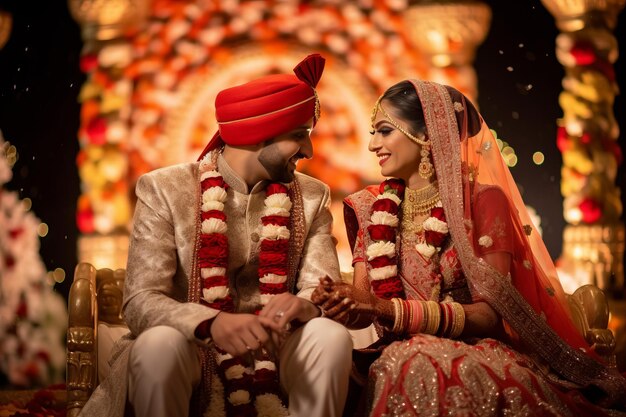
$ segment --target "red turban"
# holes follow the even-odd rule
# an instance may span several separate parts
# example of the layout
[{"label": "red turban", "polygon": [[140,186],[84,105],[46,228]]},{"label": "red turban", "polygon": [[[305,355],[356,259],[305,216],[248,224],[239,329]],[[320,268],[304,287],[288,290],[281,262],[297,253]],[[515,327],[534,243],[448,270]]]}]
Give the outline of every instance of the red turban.
[{"label": "red turban", "polygon": [[224,143],[235,146],[254,145],[288,132],[302,125],[313,117],[316,124],[319,114],[319,102],[315,90],[324,69],[325,60],[320,54],[313,54],[308,56],[293,69],[295,76],[285,74],[271,75],[237,86],[220,91],[215,100],[216,116],[219,129],[202,153],[199,160],[208,152],[220,146]]}]

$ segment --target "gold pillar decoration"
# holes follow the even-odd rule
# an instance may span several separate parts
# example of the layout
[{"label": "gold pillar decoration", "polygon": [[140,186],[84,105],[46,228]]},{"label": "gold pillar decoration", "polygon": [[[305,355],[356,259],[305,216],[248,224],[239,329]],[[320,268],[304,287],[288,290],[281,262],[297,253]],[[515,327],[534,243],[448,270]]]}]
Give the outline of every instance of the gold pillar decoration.
[{"label": "gold pillar decoration", "polygon": [[2,49],[7,42],[12,28],[12,18],[11,14],[3,10],[0,10],[0,49]]},{"label": "gold pillar decoration", "polygon": [[477,80],[475,71],[472,65],[475,57],[476,48],[483,42],[489,30],[491,19],[491,10],[488,5],[480,1],[472,0],[418,0],[412,2],[404,15],[407,28],[411,40],[419,50],[429,57],[431,68],[428,75],[430,80],[453,86],[470,98],[473,103],[477,104]]},{"label": "gold pillar decoration", "polygon": [[561,270],[573,281],[571,285],[578,286],[591,283],[605,291],[610,299],[612,318],[609,327],[616,333],[618,365],[623,370],[626,366],[626,344],[623,337],[626,333],[626,317],[618,313],[626,311],[619,303],[624,303],[624,278],[623,261],[625,232],[620,217],[623,211],[619,188],[615,183],[618,167],[622,158],[618,143],[619,127],[613,112],[614,98],[619,93],[613,65],[618,55],[618,45],[613,33],[619,13],[625,5],[626,0],[541,0],[555,19],[560,32],[556,41],[556,57],[566,70],[559,102],[564,114],[558,121],[557,143],[563,157],[561,176],[561,191],[564,197],[564,216],[567,223],[564,232],[563,251],[560,264]]},{"label": "gold pillar decoration", "polygon": [[150,0],[67,0],[72,15],[82,27],[84,46],[81,58],[81,68],[87,75],[79,96],[82,105],[81,122],[78,134],[80,149],[77,159],[79,174],[81,181],[81,192],[77,206],[77,221],[80,234],[78,241],[78,258],[80,262],[88,262],[99,268],[122,268],[126,266],[128,231],[131,219],[131,187],[128,183],[128,157],[126,153],[129,130],[127,118],[121,117],[129,113],[132,90],[131,82],[124,77],[124,71],[132,60],[132,48],[126,35],[140,29],[150,9]]},{"label": "gold pillar decoration", "polygon": [[618,143],[619,127],[613,113],[614,98],[618,92],[613,65],[618,55],[617,41],[612,33],[619,13],[626,0],[542,0],[543,5],[555,16],[557,25],[561,32],[557,38],[556,56],[566,70],[559,102],[564,116],[559,120],[557,142],[563,156],[561,190],[564,197],[564,217],[568,224],[564,232],[563,264],[566,271],[578,276],[578,285],[590,283],[597,285],[602,289],[622,293],[624,289],[623,261],[624,241],[624,226],[619,220],[622,213],[620,191],[615,182],[620,155]]},{"label": "gold pillar decoration", "polygon": [[75,20],[81,24],[83,31],[83,37],[85,41],[90,41],[94,40],[103,41],[119,38],[128,27],[135,25],[146,18],[148,10],[149,2],[145,0],[68,0],[69,9]]}]

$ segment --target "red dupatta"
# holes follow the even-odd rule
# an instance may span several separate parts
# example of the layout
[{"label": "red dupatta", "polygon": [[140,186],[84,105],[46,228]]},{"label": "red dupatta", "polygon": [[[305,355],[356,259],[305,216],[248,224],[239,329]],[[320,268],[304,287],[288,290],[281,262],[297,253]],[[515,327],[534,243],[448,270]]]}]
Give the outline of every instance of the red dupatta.
[{"label": "red dupatta", "polygon": [[[519,347],[537,357],[563,377],[585,388],[599,388],[607,405],[615,404],[626,389],[626,380],[614,370],[607,368],[590,348],[573,323],[565,295],[558,280],[555,267],[540,236],[534,227],[515,183],[500,154],[495,138],[478,112],[464,95],[453,88],[425,81],[411,80],[421,101],[439,185],[439,189],[451,236],[457,249],[464,273],[472,291],[499,313],[513,331]],[[474,187],[474,182],[500,187],[508,199],[511,225],[514,232],[514,254],[509,277],[504,276],[478,256],[477,239],[473,232],[473,195],[479,187]]]}]

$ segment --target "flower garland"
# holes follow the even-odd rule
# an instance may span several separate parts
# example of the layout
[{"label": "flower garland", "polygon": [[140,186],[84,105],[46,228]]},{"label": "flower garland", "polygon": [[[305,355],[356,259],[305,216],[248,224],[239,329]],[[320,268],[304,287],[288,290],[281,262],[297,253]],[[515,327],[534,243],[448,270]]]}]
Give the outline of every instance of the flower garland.
[{"label": "flower garland", "polygon": [[[228,286],[227,270],[228,262],[228,246],[226,217],[224,210],[228,186],[217,170],[214,160],[215,154],[213,152],[206,155],[200,163],[200,176],[202,195],[200,244],[198,254],[199,266],[203,283],[201,303],[215,309],[227,312],[234,312],[234,302]],[[280,389],[276,364],[269,354],[263,351],[255,355],[254,366],[250,366],[240,357],[234,357],[215,346],[215,356],[224,386],[224,392],[227,415],[268,417],[275,416],[287,416],[288,412],[280,396]],[[259,277],[259,288],[262,306],[266,304],[273,296],[288,291],[287,286],[290,212],[292,204],[285,186],[277,182],[267,185],[262,223],[258,273]]]},{"label": "flower garland", "polygon": [[[402,180],[391,178],[381,183],[378,196],[372,207],[371,223],[368,227],[368,232],[372,243],[367,247],[366,252],[367,259],[370,266],[370,279],[373,291],[376,296],[384,299],[405,298],[402,282],[398,275],[396,244],[397,230],[399,222],[399,208],[403,200],[406,186]],[[439,252],[444,244],[449,232],[441,202],[439,201],[423,224],[424,233],[421,241],[414,247],[425,259],[430,259],[434,254]]]}]

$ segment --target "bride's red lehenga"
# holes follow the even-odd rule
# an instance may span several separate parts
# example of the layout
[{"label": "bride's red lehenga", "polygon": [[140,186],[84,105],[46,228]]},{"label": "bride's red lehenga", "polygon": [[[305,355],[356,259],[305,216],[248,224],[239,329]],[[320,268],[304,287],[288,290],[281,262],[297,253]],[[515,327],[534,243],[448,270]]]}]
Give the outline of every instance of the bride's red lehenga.
[{"label": "bride's red lehenga", "polygon": [[[502,317],[502,325],[496,327],[489,338],[455,340],[424,334],[398,340],[388,345],[369,369],[368,408],[372,416],[398,415],[511,416],[547,416],[624,415],[614,408],[625,409],[626,381],[616,370],[607,368],[587,344],[574,325],[552,261],[539,234],[533,225],[510,173],[503,161],[494,137],[480,115],[466,98],[454,88],[427,82],[412,81],[422,104],[443,206],[451,237],[439,253],[431,258],[422,257],[414,247],[418,237],[415,231],[400,230],[397,242],[398,269],[407,299],[442,301],[450,298],[462,304],[485,301]],[[354,253],[354,262],[366,262],[365,249],[370,243],[367,230],[378,187],[369,187],[346,198],[346,225]],[[503,275],[482,259],[485,254],[509,253],[512,258],[509,275]],[[392,339],[389,334],[384,334],[383,343]]]}]

